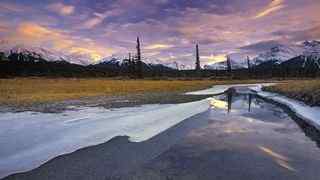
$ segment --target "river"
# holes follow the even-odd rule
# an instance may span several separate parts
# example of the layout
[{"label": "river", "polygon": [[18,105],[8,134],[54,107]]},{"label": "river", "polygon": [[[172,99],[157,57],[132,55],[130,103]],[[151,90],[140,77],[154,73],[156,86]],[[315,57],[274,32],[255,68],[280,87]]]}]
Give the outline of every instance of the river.
[{"label": "river", "polygon": [[[169,128],[137,141],[133,141],[131,136],[116,136],[107,142],[97,145],[84,148],[55,158],[35,169],[24,173],[12,175],[4,179],[60,179],[145,179],[178,179],[189,180],[236,179],[281,180],[294,179],[317,180],[320,176],[319,166],[320,162],[320,132],[297,117],[287,109],[259,97],[246,87],[237,87],[228,90],[223,94],[217,95],[205,101],[208,105],[205,111],[196,114],[177,123]],[[187,111],[192,106],[182,106]],[[167,116],[160,120],[164,121],[171,117]],[[153,121],[152,126],[161,126]],[[148,108],[158,109],[159,107],[153,106]],[[170,112],[170,116],[175,116],[174,112]],[[138,129],[139,132],[145,129]],[[1,141],[5,141],[2,137]]]}]

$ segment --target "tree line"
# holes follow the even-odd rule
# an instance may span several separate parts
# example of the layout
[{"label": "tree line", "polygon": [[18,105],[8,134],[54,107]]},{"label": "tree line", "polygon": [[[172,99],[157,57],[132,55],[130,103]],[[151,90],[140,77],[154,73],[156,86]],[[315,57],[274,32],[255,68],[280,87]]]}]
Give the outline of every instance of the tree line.
[{"label": "tree line", "polygon": [[252,64],[249,57],[246,58],[247,67],[238,69],[233,68],[231,57],[227,55],[226,65],[226,69],[219,70],[201,69],[200,49],[198,44],[195,45],[195,68],[192,70],[184,70],[174,69],[164,66],[155,66],[151,67],[142,61],[141,41],[139,37],[136,38],[136,53],[133,55],[129,52],[128,57],[123,60],[124,67],[111,67],[95,65],[84,66],[68,63],[67,61],[53,62],[48,62],[40,56],[36,56],[32,54],[26,54],[14,52],[11,52],[7,58],[3,52],[0,52],[0,77],[11,76],[27,76],[31,75],[38,76],[86,76],[102,77],[123,76],[128,76],[132,78],[157,77],[196,77],[219,78],[245,79],[250,78],[266,78],[279,77],[283,78],[298,77],[316,77],[320,76],[320,59],[316,56],[299,56],[290,60],[280,64],[270,61],[256,65]]}]

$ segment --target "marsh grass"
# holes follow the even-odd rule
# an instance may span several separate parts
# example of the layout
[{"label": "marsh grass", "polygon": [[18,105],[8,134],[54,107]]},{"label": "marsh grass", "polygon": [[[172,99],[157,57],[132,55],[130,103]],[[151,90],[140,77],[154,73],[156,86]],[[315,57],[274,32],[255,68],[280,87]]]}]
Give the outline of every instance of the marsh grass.
[{"label": "marsh grass", "polygon": [[263,88],[268,91],[279,93],[291,98],[293,98],[304,102],[310,105],[316,106],[320,106],[320,79],[315,79],[313,80],[300,80],[290,81],[285,83],[281,83],[274,86],[267,87]]},{"label": "marsh grass", "polygon": [[32,103],[41,103],[58,101],[74,99],[78,99],[83,97],[104,96],[109,96],[133,94],[153,92],[183,92],[197,90],[206,88],[216,84],[237,83],[254,83],[254,80],[248,81],[226,81],[218,80],[220,81],[212,80],[122,80],[100,79],[83,79],[61,78],[16,78],[14,79],[0,79],[0,104],[22,104],[26,105]]}]

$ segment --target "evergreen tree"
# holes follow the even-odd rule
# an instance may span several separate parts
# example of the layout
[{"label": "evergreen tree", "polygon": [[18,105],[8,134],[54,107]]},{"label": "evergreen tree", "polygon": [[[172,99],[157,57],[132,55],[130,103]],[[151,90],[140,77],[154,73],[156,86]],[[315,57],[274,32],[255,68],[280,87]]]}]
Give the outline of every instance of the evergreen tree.
[{"label": "evergreen tree", "polygon": [[230,74],[232,70],[231,59],[229,55],[227,57],[227,69]]},{"label": "evergreen tree", "polygon": [[248,74],[251,75],[251,68],[250,59],[248,55],[247,58],[247,62]]},{"label": "evergreen tree", "polygon": [[143,69],[142,64],[141,55],[140,40],[138,36],[137,39],[137,47],[136,45],[137,52],[135,66],[136,66],[135,70],[136,69],[137,76],[140,78],[144,77],[143,76]]},{"label": "evergreen tree", "polygon": [[131,70],[132,66],[131,57],[131,53],[129,53],[128,56],[128,72],[130,75],[132,71]]},{"label": "evergreen tree", "polygon": [[0,61],[3,61],[7,59],[5,55],[5,53],[1,52],[0,53]]},{"label": "evergreen tree", "polygon": [[196,46],[196,66],[195,70],[198,71],[200,71],[201,70],[200,61],[199,47],[197,43]]},{"label": "evergreen tree", "polygon": [[18,61],[19,59],[19,55],[18,54],[11,51],[10,50],[10,55],[8,57],[9,60],[12,61]]}]

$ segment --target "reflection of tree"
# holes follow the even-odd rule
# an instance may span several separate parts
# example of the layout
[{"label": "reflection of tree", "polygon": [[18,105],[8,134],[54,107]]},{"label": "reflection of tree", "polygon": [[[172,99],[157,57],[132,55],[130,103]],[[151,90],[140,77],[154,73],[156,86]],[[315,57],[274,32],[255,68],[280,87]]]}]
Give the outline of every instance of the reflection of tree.
[{"label": "reflection of tree", "polygon": [[249,93],[248,106],[248,112],[251,112],[251,107],[252,99],[252,95],[253,94]]},{"label": "reflection of tree", "polygon": [[231,89],[227,90],[227,96],[228,108],[228,112],[229,114],[232,108],[232,103],[233,93],[235,93],[235,90],[233,88],[229,88]]}]

